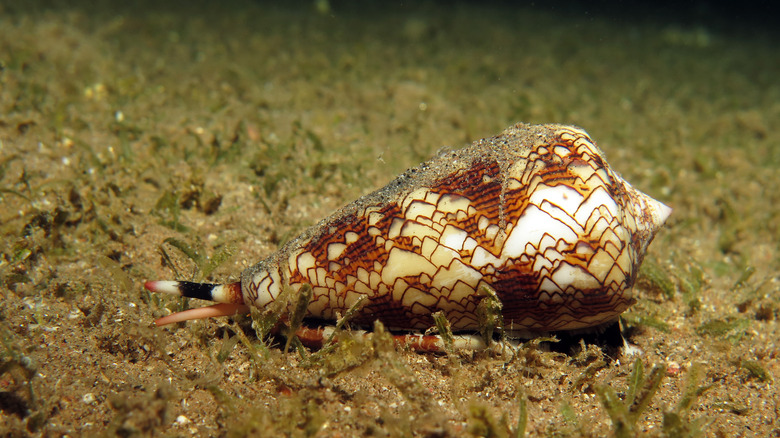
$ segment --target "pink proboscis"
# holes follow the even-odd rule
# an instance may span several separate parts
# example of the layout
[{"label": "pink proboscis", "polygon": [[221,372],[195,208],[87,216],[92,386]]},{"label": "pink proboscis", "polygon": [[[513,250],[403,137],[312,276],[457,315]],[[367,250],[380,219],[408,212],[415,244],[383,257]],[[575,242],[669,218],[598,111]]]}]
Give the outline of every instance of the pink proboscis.
[{"label": "pink proboscis", "polygon": [[177,312],[155,320],[155,326],[161,326],[191,320],[225,316],[232,316],[238,314],[246,314],[250,313],[249,305],[239,304],[219,303],[214,305]]}]

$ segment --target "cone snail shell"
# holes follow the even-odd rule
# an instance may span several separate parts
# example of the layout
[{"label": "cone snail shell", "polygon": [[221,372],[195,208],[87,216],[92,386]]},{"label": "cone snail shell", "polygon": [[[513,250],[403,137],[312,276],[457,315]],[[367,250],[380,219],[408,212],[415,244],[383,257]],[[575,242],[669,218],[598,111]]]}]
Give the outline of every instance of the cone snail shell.
[{"label": "cone snail shell", "polygon": [[153,280],[145,285],[149,290],[212,300],[224,304],[169,315],[157,321],[158,325],[190,319],[246,312],[251,305],[263,309],[277,298],[286,285],[297,291],[306,283],[313,289],[306,316],[322,320],[334,320],[365,295],[364,304],[350,322],[367,327],[378,319],[391,329],[424,330],[433,326],[432,313],[443,311],[455,331],[478,331],[477,307],[484,294],[478,293],[484,285],[493,289],[503,305],[504,329],[522,331],[556,331],[592,327],[615,319],[635,301],[631,289],[649,244],[672,210],[635,189],[608,166],[603,154],[584,130],[572,126],[518,124],[491,138],[479,140],[460,150],[444,152],[395,178],[388,185],[345,206],[243,273],[240,282],[222,285]]}]

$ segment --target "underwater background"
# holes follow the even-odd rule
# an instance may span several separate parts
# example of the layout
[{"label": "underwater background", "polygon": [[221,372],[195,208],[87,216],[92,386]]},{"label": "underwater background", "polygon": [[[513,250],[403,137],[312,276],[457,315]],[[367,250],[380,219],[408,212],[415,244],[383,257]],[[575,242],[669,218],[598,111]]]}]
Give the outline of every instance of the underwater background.
[{"label": "underwater background", "polygon": [[[510,436],[635,436],[777,436],[780,275],[780,54],[776,6],[767,2],[410,2],[234,1],[220,2],[0,1],[0,434],[9,436],[148,435],[243,436],[252,432],[296,436]],[[149,294],[141,286],[148,279],[178,278],[227,282],[320,219],[446,147],[457,148],[519,122],[576,124],[587,130],[605,152],[612,167],[634,186],[675,209],[651,246],[635,290],[640,300],[623,316],[624,335],[641,353],[614,355],[585,342],[561,353],[532,340],[516,352],[479,352],[425,355],[394,348],[379,336],[367,341],[342,334],[332,350],[284,352],[276,342],[258,340],[248,317],[195,322],[167,328],[150,327],[154,318],[197,304]]]}]

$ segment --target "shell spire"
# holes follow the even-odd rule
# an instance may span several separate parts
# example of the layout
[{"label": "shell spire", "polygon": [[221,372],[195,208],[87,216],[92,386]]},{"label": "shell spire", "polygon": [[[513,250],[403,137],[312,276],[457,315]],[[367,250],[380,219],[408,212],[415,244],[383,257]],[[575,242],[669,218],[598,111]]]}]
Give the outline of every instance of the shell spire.
[{"label": "shell spire", "polygon": [[[424,330],[433,325],[432,313],[443,311],[455,331],[479,330],[478,305],[485,295],[479,291],[489,287],[501,302],[505,330],[525,333],[585,328],[612,321],[635,301],[631,290],[647,247],[672,210],[632,187],[610,168],[603,154],[584,130],[572,126],[518,124],[491,138],[482,139],[462,149],[445,152],[400,175],[388,185],[345,206],[312,227],[267,258],[242,272],[240,284],[228,286],[234,292],[240,288],[241,302],[230,300],[231,306],[268,306],[287,287],[296,292],[306,283],[313,289],[306,316],[322,320],[334,320],[364,296],[364,303],[351,322],[366,327],[378,319],[391,329]],[[179,286],[163,287],[167,282],[149,282],[149,290],[169,289],[184,296]]]},{"label": "shell spire", "polygon": [[[642,192],[634,188],[628,183],[623,181],[626,187],[627,197],[630,200],[625,207],[630,213],[626,214],[627,227],[636,229],[632,232],[635,243],[637,256],[634,274],[637,274],[647,248],[657,233],[671,214],[672,209],[664,204],[654,199]],[[630,223],[631,219],[636,223],[632,226]]]}]

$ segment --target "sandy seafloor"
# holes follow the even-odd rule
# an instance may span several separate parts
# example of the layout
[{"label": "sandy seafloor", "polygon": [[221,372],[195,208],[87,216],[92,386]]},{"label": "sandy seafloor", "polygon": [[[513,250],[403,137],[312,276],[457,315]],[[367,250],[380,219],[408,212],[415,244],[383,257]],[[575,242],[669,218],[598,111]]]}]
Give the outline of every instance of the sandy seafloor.
[{"label": "sandy seafloor", "polygon": [[[521,400],[526,400],[526,436],[601,436],[625,432],[651,436],[780,436],[778,391],[780,240],[780,52],[777,35],[747,22],[622,14],[583,13],[566,9],[446,3],[367,7],[364,3],[274,6],[244,1],[191,3],[141,2],[132,7],[111,2],[0,2],[0,361],[0,436],[229,436],[287,434],[293,436],[506,436],[517,431]],[[246,318],[221,319],[153,329],[150,322],[183,306],[177,299],[147,295],[141,285],[148,279],[194,278],[228,282],[309,225],[447,146],[456,147],[495,133],[517,121],[577,124],[590,131],[616,170],[637,187],[673,207],[673,215],[652,244],[635,291],[640,301],[624,314],[625,333],[641,354],[605,356],[598,342],[557,354],[532,344],[515,353],[420,354],[344,337],[337,351],[306,359],[273,345],[264,350]],[[637,356],[647,376],[655,364],[669,367],[647,408],[622,406],[636,394],[629,380]],[[198,262],[163,241],[172,237],[198,250]],[[599,390],[613,387],[616,398],[608,411]],[[624,410],[629,429],[610,418]]]}]

